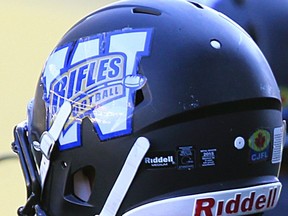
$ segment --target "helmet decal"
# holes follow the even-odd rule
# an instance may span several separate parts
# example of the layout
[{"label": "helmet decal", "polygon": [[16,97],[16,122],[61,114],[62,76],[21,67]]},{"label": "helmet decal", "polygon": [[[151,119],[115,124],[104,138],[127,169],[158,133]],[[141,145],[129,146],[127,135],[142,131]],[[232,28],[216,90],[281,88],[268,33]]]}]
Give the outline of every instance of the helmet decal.
[{"label": "helmet decal", "polygon": [[80,133],[82,119],[88,117],[94,125],[100,140],[104,140],[132,133],[132,119],[134,107],[134,96],[136,91],[144,86],[146,82],[146,78],[142,74],[137,74],[138,64],[142,56],[149,56],[149,51],[152,29],[124,29],[117,31],[104,33],[84,38],[80,38],[76,43],[70,43],[55,50],[50,56],[47,62],[41,78],[44,88],[44,98],[48,112],[47,119],[47,125],[50,127],[57,112],[65,100],[68,100],[73,106],[72,112],[60,136],[59,141],[61,150],[76,147],[81,145]]},{"label": "helmet decal", "polygon": [[259,129],[253,133],[249,139],[249,146],[251,150],[251,154],[250,158],[252,162],[254,162],[268,159],[269,155],[269,148],[268,148],[270,144],[270,132],[266,130],[262,129]]}]

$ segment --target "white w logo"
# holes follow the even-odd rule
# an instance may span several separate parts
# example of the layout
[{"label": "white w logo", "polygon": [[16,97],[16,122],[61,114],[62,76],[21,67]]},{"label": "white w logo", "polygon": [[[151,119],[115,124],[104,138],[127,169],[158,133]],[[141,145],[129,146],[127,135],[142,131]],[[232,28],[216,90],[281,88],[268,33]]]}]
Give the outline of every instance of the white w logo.
[{"label": "white w logo", "polygon": [[[86,38],[80,39],[74,44],[69,44],[54,51],[49,58],[42,76],[42,80],[44,85],[44,98],[48,105],[49,114],[48,119],[48,125],[51,125],[57,112],[65,100],[70,101],[73,106],[72,113],[61,134],[59,140],[61,150],[75,147],[81,145],[80,132],[82,119],[88,116],[93,123],[100,140],[108,139],[122,135],[130,134],[132,131],[132,121],[134,106],[132,100],[136,90],[142,88],[145,84],[147,78],[137,73],[138,64],[141,57],[149,55],[149,51],[152,29],[125,29],[120,31],[111,32]],[[69,59],[68,58],[69,53],[73,53]]]}]

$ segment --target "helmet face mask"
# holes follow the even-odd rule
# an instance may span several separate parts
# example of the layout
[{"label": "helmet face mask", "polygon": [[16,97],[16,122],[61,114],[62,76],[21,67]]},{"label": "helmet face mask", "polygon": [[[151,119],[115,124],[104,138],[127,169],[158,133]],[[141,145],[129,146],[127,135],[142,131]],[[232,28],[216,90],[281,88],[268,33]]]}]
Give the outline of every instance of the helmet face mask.
[{"label": "helmet face mask", "polygon": [[[245,32],[227,18],[200,4],[183,1],[129,1],[118,2],[96,11],[80,21],[67,32],[49,57],[41,74],[34,98],[28,108],[28,121],[16,126],[14,148],[18,152],[27,184],[28,201],[25,207],[19,210],[19,214],[58,215],[104,215],[106,211],[111,211],[113,215],[139,215],[144,214],[175,215],[178,210],[183,215],[213,214],[217,211],[226,214],[256,213],[275,207],[282,186],[277,177],[281,160],[284,126],[281,117],[281,103],[277,85],[267,62],[257,46]],[[251,194],[256,197],[253,207],[245,209],[244,199],[252,199]],[[236,200],[242,208],[232,209],[228,201],[241,194]],[[264,197],[268,201],[258,205],[260,197]],[[114,207],[109,206],[115,201]],[[228,208],[221,209],[221,205]]]}]

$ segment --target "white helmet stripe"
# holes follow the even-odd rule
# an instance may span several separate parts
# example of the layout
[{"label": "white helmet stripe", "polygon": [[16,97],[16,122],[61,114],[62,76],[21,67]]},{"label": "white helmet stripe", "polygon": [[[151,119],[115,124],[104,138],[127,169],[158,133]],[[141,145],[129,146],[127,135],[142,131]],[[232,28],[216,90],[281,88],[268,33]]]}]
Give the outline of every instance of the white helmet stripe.
[{"label": "white helmet stripe", "polygon": [[140,164],[144,157],[150,146],[149,140],[147,138],[143,137],[139,137],[134,144],[128,155],[126,160],[118,177],[103,207],[99,216],[115,216],[128,190],[132,182]]}]

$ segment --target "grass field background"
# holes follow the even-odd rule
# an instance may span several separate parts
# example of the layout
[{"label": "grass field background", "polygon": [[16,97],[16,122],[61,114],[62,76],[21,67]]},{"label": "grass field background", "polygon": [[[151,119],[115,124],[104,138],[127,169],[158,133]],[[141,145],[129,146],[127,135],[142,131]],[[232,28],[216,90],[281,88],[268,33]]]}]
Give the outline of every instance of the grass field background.
[{"label": "grass field background", "polygon": [[[22,121],[26,118],[26,107],[28,102],[34,95],[35,87],[46,59],[65,32],[81,18],[108,3],[114,2],[111,0],[88,0],[84,1],[76,0],[43,0],[39,1],[27,0],[23,1],[17,0],[6,1],[0,0],[1,4],[0,11],[0,101],[0,156],[7,154],[13,154],[11,150],[11,144],[13,140],[13,129],[16,124]],[[16,211],[19,206],[24,204],[26,197],[25,183],[22,174],[19,163],[17,158],[0,162],[0,216],[10,216],[17,215]]]}]

